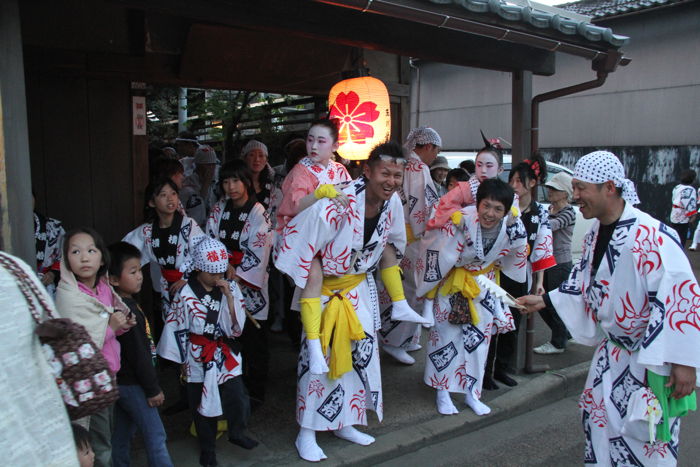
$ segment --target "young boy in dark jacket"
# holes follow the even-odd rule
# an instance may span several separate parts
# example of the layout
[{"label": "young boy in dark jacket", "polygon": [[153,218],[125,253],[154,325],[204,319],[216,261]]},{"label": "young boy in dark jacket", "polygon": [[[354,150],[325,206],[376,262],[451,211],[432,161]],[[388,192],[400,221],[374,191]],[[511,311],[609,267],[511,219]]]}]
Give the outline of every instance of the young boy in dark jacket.
[{"label": "young boy in dark jacket", "polygon": [[137,248],[127,242],[119,242],[108,247],[112,259],[109,270],[109,281],[123,301],[129,308],[138,323],[129,332],[118,337],[121,347],[121,367],[117,375],[120,397],[116,404],[114,414],[114,428],[112,438],[112,459],[114,467],[126,466],[130,465],[130,443],[137,428],[143,435],[149,466],[173,466],[166,445],[166,434],[157,409],[164,401],[164,396],[158,382],[155,366],[156,352],[148,321],[133,296],[140,291],[143,280],[140,264],[140,253]]}]

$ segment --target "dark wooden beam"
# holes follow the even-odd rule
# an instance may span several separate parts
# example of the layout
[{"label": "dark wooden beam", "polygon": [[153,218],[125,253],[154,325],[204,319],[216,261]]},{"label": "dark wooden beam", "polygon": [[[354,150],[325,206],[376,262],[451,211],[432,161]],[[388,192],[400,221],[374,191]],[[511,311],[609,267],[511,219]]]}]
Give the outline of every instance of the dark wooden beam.
[{"label": "dark wooden beam", "polygon": [[472,34],[437,28],[380,15],[367,15],[360,12],[301,0],[258,0],[254,2],[217,1],[205,2],[195,2],[184,0],[121,0],[120,5],[185,17],[197,21],[265,31],[284,32],[314,39],[434,61],[504,71],[528,70],[541,75],[550,75],[555,72],[554,53],[532,47],[500,41]]}]

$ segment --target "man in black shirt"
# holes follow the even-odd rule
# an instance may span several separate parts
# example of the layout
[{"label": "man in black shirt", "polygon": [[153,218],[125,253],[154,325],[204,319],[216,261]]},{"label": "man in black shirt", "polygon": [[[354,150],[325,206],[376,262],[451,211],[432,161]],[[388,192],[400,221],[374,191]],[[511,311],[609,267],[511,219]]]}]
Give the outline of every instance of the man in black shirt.
[{"label": "man in black shirt", "polygon": [[578,342],[597,347],[580,404],[586,438],[585,463],[612,462],[617,465],[666,465],[677,456],[680,418],[695,407],[696,372],[700,365],[700,321],[697,305],[700,301],[697,282],[674,230],[632,206],[639,202],[632,182],[624,177],[624,169],[618,159],[610,152],[598,151],[585,156],[577,162],[573,179],[574,197],[584,217],[598,219],[585,237],[582,257],[560,288],[540,296],[528,295],[517,300],[531,313],[551,305]]}]

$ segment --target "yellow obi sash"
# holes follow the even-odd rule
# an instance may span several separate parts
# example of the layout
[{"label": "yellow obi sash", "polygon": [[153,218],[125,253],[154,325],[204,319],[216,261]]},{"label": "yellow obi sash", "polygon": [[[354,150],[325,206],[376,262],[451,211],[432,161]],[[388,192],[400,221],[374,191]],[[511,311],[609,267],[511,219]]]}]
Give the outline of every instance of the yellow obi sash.
[{"label": "yellow obi sash", "polygon": [[322,349],[325,354],[332,339],[333,344],[330,357],[329,378],[336,379],[352,369],[351,340],[360,340],[366,337],[351,301],[346,298],[346,294],[360,284],[366,277],[366,273],[354,275],[347,275],[339,277],[325,277],[323,281],[322,294],[331,297],[326,304],[321,319],[321,341]]},{"label": "yellow obi sash", "polygon": [[439,287],[440,294],[444,296],[451,295],[458,292],[468,299],[470,313],[473,325],[478,324],[480,320],[475,306],[472,300],[479,296],[481,290],[475,279],[477,275],[487,274],[495,269],[496,273],[495,282],[500,286],[500,270],[496,267],[495,262],[483,269],[474,271],[465,269],[464,267],[457,267],[453,268],[444,280],[441,286],[437,286],[426,295],[427,297],[433,299]]}]

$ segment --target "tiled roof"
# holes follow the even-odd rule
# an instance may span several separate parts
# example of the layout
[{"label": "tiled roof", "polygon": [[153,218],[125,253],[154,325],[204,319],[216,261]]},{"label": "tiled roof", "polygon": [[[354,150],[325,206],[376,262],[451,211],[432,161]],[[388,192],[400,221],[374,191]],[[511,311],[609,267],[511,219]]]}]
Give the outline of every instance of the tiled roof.
[{"label": "tiled roof", "polygon": [[[543,35],[550,33],[559,33],[585,39],[592,42],[606,43],[616,47],[621,47],[629,42],[629,37],[614,34],[610,28],[593,25],[589,22],[570,18],[564,14],[556,13],[556,9],[549,8],[548,11],[540,10],[535,6],[529,6],[523,2],[524,6],[502,0],[426,0],[432,4],[459,6],[472,13],[497,16],[497,19],[514,23],[513,29],[517,28],[517,22],[541,30]],[[589,14],[571,8],[570,11],[581,14]],[[674,0],[636,0],[648,2]],[[602,3],[596,0],[587,0],[591,3]],[[614,3],[617,0],[609,0],[603,3]]]},{"label": "tiled roof", "polygon": [[658,7],[676,3],[681,3],[686,0],[583,0],[581,1],[558,5],[559,8],[590,16],[595,19],[620,15]]}]

